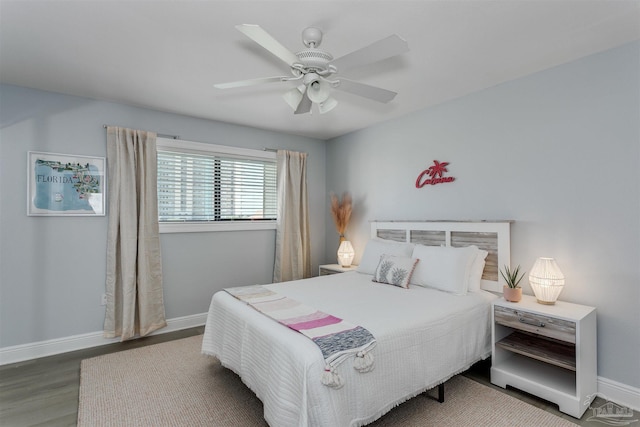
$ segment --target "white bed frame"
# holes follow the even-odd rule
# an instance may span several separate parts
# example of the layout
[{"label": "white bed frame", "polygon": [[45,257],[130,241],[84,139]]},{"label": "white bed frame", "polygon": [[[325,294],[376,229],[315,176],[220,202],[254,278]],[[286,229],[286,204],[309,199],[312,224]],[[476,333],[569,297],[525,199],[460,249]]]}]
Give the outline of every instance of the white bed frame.
[{"label": "white bed frame", "polygon": [[505,281],[499,272],[500,266],[510,265],[510,232],[511,220],[491,221],[371,221],[371,236],[390,240],[414,243],[432,246],[447,246],[460,247],[475,245],[481,249],[488,251],[481,283],[482,289],[493,292],[502,292]]}]

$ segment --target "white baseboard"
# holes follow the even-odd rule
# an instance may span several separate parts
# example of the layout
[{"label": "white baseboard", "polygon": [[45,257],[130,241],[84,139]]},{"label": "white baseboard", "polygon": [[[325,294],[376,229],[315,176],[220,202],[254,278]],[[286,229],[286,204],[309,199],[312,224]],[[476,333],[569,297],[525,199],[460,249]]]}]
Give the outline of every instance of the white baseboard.
[{"label": "white baseboard", "polygon": [[605,378],[599,377],[597,378],[598,384],[598,396],[604,399],[632,409],[635,411],[640,411],[640,389]]},{"label": "white baseboard", "polygon": [[[0,365],[8,364],[73,351],[115,343],[121,340],[118,338],[104,338],[102,331],[77,335],[55,339],[1,348],[0,351]],[[207,313],[201,313],[167,320],[167,326],[155,332],[149,335],[157,335],[180,330],[204,325],[206,321]]]}]

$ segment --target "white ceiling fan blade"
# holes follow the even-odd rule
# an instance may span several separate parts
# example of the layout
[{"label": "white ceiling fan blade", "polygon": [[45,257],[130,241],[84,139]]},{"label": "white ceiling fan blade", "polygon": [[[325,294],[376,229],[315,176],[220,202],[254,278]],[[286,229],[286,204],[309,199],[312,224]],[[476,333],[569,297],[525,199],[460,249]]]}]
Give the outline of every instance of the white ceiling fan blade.
[{"label": "white ceiling fan blade", "polygon": [[258,25],[250,24],[242,24],[236,26],[237,29],[267,50],[290,66],[299,61],[298,57],[274,38]]},{"label": "white ceiling fan blade", "polygon": [[266,83],[279,82],[289,79],[288,77],[280,76],[276,76],[274,77],[270,77],[251,79],[226,83],[214,84],[214,87],[221,89],[226,89],[239,87],[250,86]]},{"label": "white ceiling fan blade", "polygon": [[301,101],[294,113],[295,114],[303,114],[307,113],[311,111],[312,103],[307,94],[305,90],[305,93],[304,93]]},{"label": "white ceiling fan blade", "polygon": [[330,64],[335,66],[339,72],[365,65],[385,59],[409,51],[408,44],[404,39],[394,34],[367,46],[347,54],[332,61]]},{"label": "white ceiling fan blade", "polygon": [[363,97],[384,103],[391,101],[398,93],[377,87],[357,82],[342,78],[339,78],[339,84],[335,87],[337,89]]}]

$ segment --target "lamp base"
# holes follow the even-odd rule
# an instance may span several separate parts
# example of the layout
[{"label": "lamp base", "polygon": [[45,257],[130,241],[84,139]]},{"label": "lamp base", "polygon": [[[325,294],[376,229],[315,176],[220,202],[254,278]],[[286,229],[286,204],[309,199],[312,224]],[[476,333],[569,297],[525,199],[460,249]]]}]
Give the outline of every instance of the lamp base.
[{"label": "lamp base", "polygon": [[539,299],[537,299],[537,301],[539,304],[548,305],[555,305],[555,301],[543,301]]}]

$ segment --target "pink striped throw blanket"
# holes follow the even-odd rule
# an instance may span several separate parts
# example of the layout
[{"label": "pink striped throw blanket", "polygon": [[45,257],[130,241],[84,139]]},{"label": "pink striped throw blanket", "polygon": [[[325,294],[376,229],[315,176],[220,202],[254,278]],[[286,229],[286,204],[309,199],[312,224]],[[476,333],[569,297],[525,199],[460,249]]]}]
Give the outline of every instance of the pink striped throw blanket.
[{"label": "pink striped throw blanket", "polygon": [[272,291],[260,285],[226,288],[226,292],[276,321],[310,338],[320,349],[324,358],[326,366],[322,378],[322,383],[330,387],[339,388],[345,383],[336,370],[337,366],[350,357],[354,358],[354,368],[363,373],[371,371],[373,367],[373,356],[370,351],[375,347],[376,341],[372,334],[366,329],[360,326],[354,325],[334,316],[324,313],[285,296]]}]

